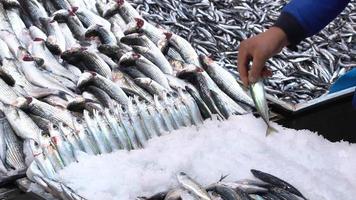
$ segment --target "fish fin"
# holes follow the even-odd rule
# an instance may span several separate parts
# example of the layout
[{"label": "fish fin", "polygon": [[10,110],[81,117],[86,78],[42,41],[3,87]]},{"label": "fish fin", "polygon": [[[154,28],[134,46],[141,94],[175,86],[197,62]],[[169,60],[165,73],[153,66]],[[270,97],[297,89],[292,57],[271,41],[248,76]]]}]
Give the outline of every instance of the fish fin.
[{"label": "fish fin", "polygon": [[227,178],[229,175],[230,174],[225,174],[227,175],[221,175],[221,176],[218,182],[220,182]]},{"label": "fish fin", "polygon": [[270,134],[274,132],[276,133],[279,131],[277,129],[269,125],[268,126],[266,132],[266,137],[270,135]]}]

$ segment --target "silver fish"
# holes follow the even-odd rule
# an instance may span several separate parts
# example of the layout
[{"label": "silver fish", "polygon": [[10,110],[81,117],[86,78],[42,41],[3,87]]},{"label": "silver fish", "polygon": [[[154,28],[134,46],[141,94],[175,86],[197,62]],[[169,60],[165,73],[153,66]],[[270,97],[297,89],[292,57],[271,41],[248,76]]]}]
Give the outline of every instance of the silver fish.
[{"label": "silver fish", "polygon": [[269,117],[269,111],[265,94],[264,85],[262,81],[258,81],[258,82],[251,84],[250,89],[251,94],[255,104],[256,108],[264,121],[267,125],[266,136],[267,136],[272,132],[278,132],[277,130],[270,126]]},{"label": "silver fish", "polygon": [[203,200],[212,200],[206,190],[195,181],[186,174],[184,172],[180,172],[177,176],[178,181],[182,187],[189,191],[199,198]]}]

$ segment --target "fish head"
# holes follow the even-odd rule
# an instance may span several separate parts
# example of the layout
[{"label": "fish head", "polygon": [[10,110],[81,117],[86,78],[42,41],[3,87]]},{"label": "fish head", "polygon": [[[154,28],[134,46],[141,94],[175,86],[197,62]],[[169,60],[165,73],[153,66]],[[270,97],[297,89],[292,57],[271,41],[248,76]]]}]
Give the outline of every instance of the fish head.
[{"label": "fish head", "polygon": [[19,2],[15,0],[10,0],[5,1],[2,1],[2,3],[5,9],[9,9],[14,8],[16,9],[21,7]]},{"label": "fish head", "polygon": [[201,54],[200,56],[199,54],[199,58],[201,62],[202,63],[204,64],[202,66],[204,70],[207,70],[209,66],[211,66],[214,62],[215,61],[208,56]]},{"label": "fish head", "polygon": [[32,154],[35,157],[41,155],[43,152],[41,147],[39,143],[38,143],[34,140],[33,139],[29,139],[28,144]]},{"label": "fish head", "polygon": [[78,88],[84,87],[86,85],[96,76],[98,75],[94,72],[85,72],[83,73],[82,73],[78,80],[77,85]]},{"label": "fish head", "polygon": [[17,97],[15,101],[11,103],[11,105],[17,108],[27,108],[31,103],[33,99],[31,98],[33,97]]},{"label": "fish head", "polygon": [[132,45],[134,46],[131,46],[134,51],[135,52],[139,54],[144,54],[150,51],[150,49],[146,47],[136,45]]},{"label": "fish head", "polygon": [[145,85],[149,86],[152,82],[152,79],[148,78],[135,78],[134,81],[137,85]]},{"label": "fish head", "polygon": [[131,45],[133,45],[139,43],[139,42],[141,39],[142,41],[141,36],[144,34],[140,33],[132,32],[134,33],[128,33],[120,39],[120,42],[124,44]]},{"label": "fish head", "polygon": [[72,135],[74,131],[65,123],[60,122],[58,125],[60,130],[65,136]]},{"label": "fish head", "polygon": [[67,18],[70,14],[69,10],[63,9],[59,10],[58,10],[52,14],[52,19],[60,23],[64,23],[67,19]]},{"label": "fish head", "polygon": [[128,52],[124,54],[120,59],[118,65],[121,67],[130,66],[135,65],[136,61],[140,58],[140,54],[133,52]]},{"label": "fish head", "polygon": [[0,77],[4,82],[10,86],[14,86],[16,82],[14,78],[9,74],[6,72],[1,68],[0,69]]},{"label": "fish head", "polygon": [[172,37],[173,35],[173,33],[169,32],[164,32],[165,38],[165,39],[169,41]]}]

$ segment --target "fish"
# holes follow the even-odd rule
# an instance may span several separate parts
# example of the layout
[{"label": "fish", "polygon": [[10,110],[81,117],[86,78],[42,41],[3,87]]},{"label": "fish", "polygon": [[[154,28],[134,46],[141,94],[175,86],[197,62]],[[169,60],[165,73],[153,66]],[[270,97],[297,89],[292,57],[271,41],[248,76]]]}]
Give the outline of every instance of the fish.
[{"label": "fish", "polygon": [[202,55],[201,58],[203,65],[202,65],[204,69],[216,83],[219,87],[222,90],[232,98],[236,101],[244,103],[249,106],[254,107],[254,103],[251,97],[247,95],[247,94],[241,87],[232,74],[227,71],[222,67],[211,59],[209,57]]},{"label": "fish", "polygon": [[102,44],[112,45],[116,45],[117,44],[117,40],[115,36],[110,30],[110,29],[105,28],[103,25],[95,24],[88,27],[85,33],[85,37],[87,37],[87,38],[96,36],[99,37]]},{"label": "fish", "polygon": [[269,183],[275,186],[283,189],[304,199],[306,199],[300,191],[299,191],[293,186],[285,181],[284,181],[279,178],[272,175],[258,170],[252,169],[251,168],[251,173],[256,177],[261,180],[267,183]]},{"label": "fish", "polygon": [[73,122],[73,116],[67,110],[52,106],[44,102],[40,101],[35,98],[29,97],[19,97],[18,100],[19,101],[23,102],[22,105],[20,103],[18,106],[26,109],[31,113],[35,115],[40,116],[55,123],[60,124],[58,123],[63,123],[70,127],[74,130],[75,128]]},{"label": "fish", "polygon": [[256,107],[256,108],[264,121],[267,125],[266,136],[270,135],[273,132],[277,132],[279,131],[270,126],[269,117],[269,111],[265,94],[264,85],[262,81],[257,81],[259,82],[253,83],[250,86],[250,92],[251,94]]},{"label": "fish", "polygon": [[4,113],[7,119],[17,136],[24,140],[29,139],[33,140],[39,144],[41,143],[40,137],[42,133],[42,131],[31,119],[26,113],[21,110],[16,108],[16,107],[8,105],[0,104],[1,108],[1,109]]},{"label": "fish", "polygon": [[72,9],[76,15],[80,20],[86,28],[93,26],[98,26],[103,27],[107,30],[110,31],[111,26],[110,22],[100,16],[88,9],[83,7],[78,7],[74,9],[72,7]]},{"label": "fish", "polygon": [[44,27],[48,35],[46,40],[45,43],[47,47],[52,52],[59,55],[60,54],[66,50],[66,40],[60,27],[57,21],[52,21],[51,18],[40,18],[40,20]]},{"label": "fish", "polygon": [[170,45],[172,45],[180,54],[186,63],[196,65],[194,66],[200,67],[201,65],[198,55],[195,50],[188,41],[178,35],[171,33],[166,33],[164,34],[169,35],[169,39],[168,40]]},{"label": "fish", "polygon": [[109,96],[120,103],[124,105],[128,104],[129,100],[128,97],[120,87],[108,79],[100,75],[93,72],[84,72],[79,79],[77,83],[78,88],[79,87],[84,87],[85,85],[89,85],[91,84],[101,89],[106,92]]},{"label": "fish", "polygon": [[170,89],[167,78],[165,76],[163,72],[154,64],[142,55],[135,53],[129,52],[122,57],[119,62],[119,66],[122,67],[120,66],[130,67],[130,65],[134,64],[137,69],[148,77],[155,81],[167,89]]},{"label": "fish", "polygon": [[[237,191],[229,187],[223,185],[217,184],[210,186],[205,190],[209,191],[213,191],[220,195],[224,200],[250,200],[249,196],[246,194],[240,191],[241,192],[235,192]],[[242,193],[244,194],[241,194]]]},{"label": "fish", "polygon": [[197,197],[203,200],[211,200],[210,196],[209,195],[205,189],[201,186],[194,180],[187,175],[187,174],[183,172],[179,172],[177,175],[177,179],[180,185],[184,188],[189,191]]},{"label": "fish", "polygon": [[115,2],[113,2],[110,4],[109,4],[107,9],[103,11],[103,17],[105,18],[109,18],[114,15],[116,14],[120,14],[120,15],[124,20],[126,23],[130,23],[132,21],[136,18],[140,17],[139,13],[132,7],[132,5],[125,0],[119,0]]},{"label": "fish", "polygon": [[181,200],[182,198],[181,196],[183,192],[183,190],[179,188],[175,189],[170,190],[168,193],[167,192],[164,198],[164,200]]},{"label": "fish", "polygon": [[20,172],[21,171],[25,170],[27,167],[25,164],[22,145],[20,141],[15,134],[9,122],[5,119],[4,118],[1,122],[1,132],[4,134],[3,137],[4,140],[2,145],[5,144],[5,149],[3,146],[2,149],[1,149],[5,155],[3,155],[0,157],[9,168],[10,169],[15,170]]},{"label": "fish", "polygon": [[52,14],[51,18],[56,21],[60,23],[64,22],[65,23],[66,23],[72,34],[73,34],[74,38],[80,41],[84,41],[85,39],[85,32],[86,30],[84,26],[75,13],[78,8],[79,7],[72,7],[72,8],[68,10],[64,9],[58,10]]},{"label": "fish", "polygon": [[76,82],[78,78],[75,76],[68,70],[61,65],[53,55],[47,48],[44,40],[40,38],[36,38],[33,42],[31,46],[30,52],[32,56],[38,57],[42,58],[44,62],[42,66],[40,66],[51,72],[57,75],[68,79],[72,81],[72,82]]},{"label": "fish", "polygon": [[101,75],[105,77],[110,79],[111,77],[111,69],[109,65],[97,54],[85,48],[76,48],[65,51],[61,56],[63,59],[68,61],[73,59],[77,60],[82,61],[86,68],[89,70],[96,72]]},{"label": "fish", "polygon": [[167,47],[168,43],[168,38],[172,37],[169,33],[165,35],[165,30],[160,29],[154,26],[143,19],[141,18],[134,18],[133,22],[128,23],[124,30],[124,34],[127,35],[134,33],[142,33],[148,37],[156,46],[157,44],[158,49],[162,50]]}]

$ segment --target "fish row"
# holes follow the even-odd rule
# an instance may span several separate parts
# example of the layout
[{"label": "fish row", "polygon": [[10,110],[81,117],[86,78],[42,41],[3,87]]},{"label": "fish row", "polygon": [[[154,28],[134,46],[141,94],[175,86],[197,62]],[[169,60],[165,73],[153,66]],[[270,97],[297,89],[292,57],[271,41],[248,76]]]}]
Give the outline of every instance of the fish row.
[{"label": "fish row", "polygon": [[[214,1],[203,0],[189,1],[160,0],[156,1],[144,0],[134,0],[134,5],[142,14],[146,20],[170,30],[187,39],[198,52],[205,55],[211,55],[213,59],[218,61],[238,77],[236,66],[238,50],[241,41],[264,31],[276,21],[283,7],[288,1],[283,0],[277,1],[268,0]],[[284,101],[295,104],[308,101],[327,93],[331,84],[356,65],[355,52],[355,15],[355,1],[352,0],[343,12],[323,30],[318,34],[303,41],[293,50],[286,48],[279,54],[267,61],[266,66],[272,70],[273,76],[265,81],[267,92],[273,96]]]},{"label": "fish row", "polygon": [[307,199],[295,187],[283,180],[275,176],[255,169],[251,169],[251,173],[259,180],[253,180],[247,179],[236,181],[225,181],[226,176],[221,178],[218,182],[204,187],[195,180],[183,172],[178,173],[177,176],[179,187],[171,189],[165,192],[158,193],[150,197],[138,197],[137,200],[177,200],[184,199],[217,200],[219,199],[226,200],[290,200]]},{"label": "fish row", "polygon": [[[83,110],[83,119],[78,118],[73,122],[75,130],[63,123],[55,124],[49,122],[48,128],[49,135],[41,133],[38,144],[34,139],[27,139],[24,143],[26,158],[32,161],[30,163],[26,173],[28,178],[39,185],[47,192],[56,197],[64,199],[69,199],[63,197],[67,191],[63,191],[66,186],[58,182],[57,173],[65,167],[74,162],[78,162],[78,157],[80,154],[97,155],[109,153],[119,150],[130,150],[142,148],[146,145],[148,139],[160,136],[182,127],[202,124],[203,120],[200,114],[199,109],[194,100],[187,94],[181,93],[178,98],[167,97],[165,100],[160,100],[155,96],[155,105],[144,105],[146,102],[141,102],[137,99],[130,99],[130,103],[126,106],[115,103],[112,111],[106,108],[103,112],[95,110],[91,111]],[[6,111],[14,109],[21,113],[21,110],[11,106],[6,109]],[[74,200],[80,198],[72,190]],[[23,160],[21,163],[24,167],[20,169],[27,169]],[[18,155],[23,156],[22,152]]]}]

